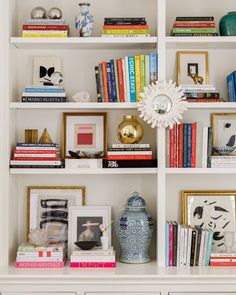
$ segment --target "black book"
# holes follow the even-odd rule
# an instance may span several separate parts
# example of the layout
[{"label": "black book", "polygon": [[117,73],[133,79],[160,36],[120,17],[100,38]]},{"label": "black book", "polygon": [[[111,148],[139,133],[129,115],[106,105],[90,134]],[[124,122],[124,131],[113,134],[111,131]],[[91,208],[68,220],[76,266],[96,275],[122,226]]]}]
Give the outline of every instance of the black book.
[{"label": "black book", "polygon": [[156,159],[148,160],[111,160],[103,159],[103,168],[156,168],[157,166],[157,161]]},{"label": "black book", "polygon": [[104,18],[105,23],[106,21],[121,22],[126,22],[137,21],[135,22],[145,21],[145,17],[119,17],[115,18]]},{"label": "black book", "polygon": [[202,228],[198,226],[196,229],[198,231],[197,240],[196,257],[195,266],[198,266],[199,264],[200,247],[201,245],[202,229]]},{"label": "black book", "polygon": [[25,103],[31,103],[29,102],[36,103],[62,103],[67,102],[67,97],[37,97],[22,96],[22,102]]},{"label": "black book", "polygon": [[194,266],[195,249],[196,236],[197,232],[196,229],[193,229],[192,232],[191,246],[190,259],[190,266]]},{"label": "black book", "polygon": [[97,66],[95,66],[95,76],[96,82],[97,98],[97,102],[102,102],[101,93],[100,80],[99,71],[99,67]]},{"label": "black book", "polygon": [[176,17],[176,21],[214,21],[214,17],[212,16],[197,16],[191,17],[188,16],[184,17]]},{"label": "black book", "polygon": [[178,226],[177,222],[174,221],[173,224],[173,266],[177,266],[177,253],[178,237]]},{"label": "black book", "polygon": [[208,92],[185,92],[184,95],[187,98],[220,98],[220,93]]},{"label": "black book", "polygon": [[213,138],[212,138],[213,136],[212,131],[212,127],[208,127],[208,139],[207,154],[207,168],[211,168],[211,163],[212,147],[212,142]]}]

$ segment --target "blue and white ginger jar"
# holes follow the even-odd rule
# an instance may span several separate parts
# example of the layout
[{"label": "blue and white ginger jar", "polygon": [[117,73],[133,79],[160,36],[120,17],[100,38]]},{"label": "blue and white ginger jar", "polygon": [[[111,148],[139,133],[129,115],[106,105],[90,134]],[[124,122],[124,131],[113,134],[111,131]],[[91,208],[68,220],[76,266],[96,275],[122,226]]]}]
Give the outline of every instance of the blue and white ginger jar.
[{"label": "blue and white ginger jar", "polygon": [[79,5],[81,9],[80,14],[76,17],[75,22],[75,26],[79,37],[89,37],[92,35],[94,23],[93,17],[89,12],[89,8],[90,4],[88,3],[79,3]]},{"label": "blue and white ginger jar", "polygon": [[117,236],[121,247],[121,252],[120,261],[126,263],[132,263],[136,264],[141,263],[146,263],[150,261],[149,250],[150,245],[152,238],[153,233],[154,221],[152,217],[146,210],[146,204],[144,199],[135,191],[132,196],[128,200],[127,205],[124,212],[121,213],[119,217],[117,217],[115,225],[116,231]]}]

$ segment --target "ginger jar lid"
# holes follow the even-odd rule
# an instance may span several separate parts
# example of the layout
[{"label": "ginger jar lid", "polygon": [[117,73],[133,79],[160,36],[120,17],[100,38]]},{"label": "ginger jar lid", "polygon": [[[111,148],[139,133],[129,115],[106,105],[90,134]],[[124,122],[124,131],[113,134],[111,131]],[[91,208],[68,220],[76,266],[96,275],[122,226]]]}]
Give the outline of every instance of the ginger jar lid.
[{"label": "ginger jar lid", "polygon": [[141,197],[140,197],[138,192],[133,192],[132,196],[129,198],[128,199],[127,204],[127,208],[144,208],[146,207],[146,203],[144,199]]}]

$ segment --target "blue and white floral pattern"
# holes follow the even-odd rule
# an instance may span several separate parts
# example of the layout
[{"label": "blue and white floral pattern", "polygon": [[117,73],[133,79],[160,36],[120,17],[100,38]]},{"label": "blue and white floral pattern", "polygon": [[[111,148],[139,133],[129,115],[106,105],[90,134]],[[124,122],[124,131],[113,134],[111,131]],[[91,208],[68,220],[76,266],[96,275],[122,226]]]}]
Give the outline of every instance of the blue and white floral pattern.
[{"label": "blue and white floral pattern", "polygon": [[75,22],[75,26],[77,30],[78,36],[81,37],[89,37],[92,35],[94,22],[93,17],[89,12],[90,11],[85,11],[87,12],[82,12],[76,17]]}]

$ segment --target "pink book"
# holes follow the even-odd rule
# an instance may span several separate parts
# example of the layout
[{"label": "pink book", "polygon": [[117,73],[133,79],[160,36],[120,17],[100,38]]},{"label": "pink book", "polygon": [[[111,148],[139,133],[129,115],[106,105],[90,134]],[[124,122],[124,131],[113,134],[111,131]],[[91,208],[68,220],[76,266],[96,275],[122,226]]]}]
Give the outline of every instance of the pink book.
[{"label": "pink book", "polygon": [[170,221],[169,234],[169,265],[172,266],[173,266],[173,225]]},{"label": "pink book", "polygon": [[16,267],[19,268],[63,268],[65,264],[65,260],[64,262],[16,262]]},{"label": "pink book", "polygon": [[116,262],[71,262],[70,265],[71,268],[115,268],[116,266]]}]

